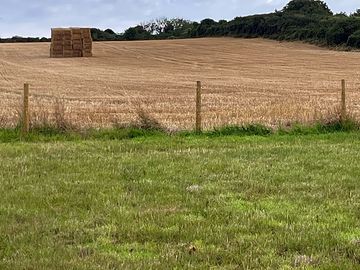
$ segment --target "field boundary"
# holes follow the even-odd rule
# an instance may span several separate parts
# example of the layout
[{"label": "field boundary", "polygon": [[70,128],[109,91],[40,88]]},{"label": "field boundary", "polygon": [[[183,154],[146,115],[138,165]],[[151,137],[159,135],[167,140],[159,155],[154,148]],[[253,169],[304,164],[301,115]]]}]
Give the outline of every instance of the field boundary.
[{"label": "field boundary", "polygon": [[[28,83],[24,83],[24,88],[22,98],[23,99],[22,106],[22,112],[20,116],[20,124],[23,137],[24,136],[28,135],[29,132],[32,125],[31,113],[31,108],[30,95],[31,97],[30,84]],[[199,133],[201,133],[203,129],[202,122],[203,117],[202,114],[202,105],[203,95],[206,94],[202,90],[202,82],[197,80],[196,85],[194,108],[195,116],[194,130]],[[341,90],[340,95],[341,95],[339,119],[340,123],[343,124],[351,117],[347,109],[346,81],[343,79],[341,82]],[[71,123],[65,124],[64,114],[64,110],[60,108],[59,100],[57,98],[57,109],[55,113],[55,119],[59,127],[59,121],[64,128],[67,125],[71,125]],[[142,120],[146,122],[145,125],[156,126],[160,127],[161,126],[158,122],[147,115],[143,112],[140,112]]]}]

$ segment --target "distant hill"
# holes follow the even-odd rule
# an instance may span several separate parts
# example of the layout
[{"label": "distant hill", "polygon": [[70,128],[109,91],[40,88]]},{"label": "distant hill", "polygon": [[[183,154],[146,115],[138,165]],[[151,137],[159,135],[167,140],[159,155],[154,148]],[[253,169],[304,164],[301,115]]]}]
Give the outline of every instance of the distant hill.
[{"label": "distant hill", "polygon": [[[292,0],[280,11],[276,11],[272,13],[241,17],[237,17],[230,21],[223,20],[217,21],[208,18],[203,20],[199,23],[177,18],[173,19],[159,19],[127,29],[124,33],[118,34],[114,31],[110,29],[104,31],[96,28],[92,28],[92,36],[95,41],[148,40],[155,39],[173,39],[207,37],[225,37],[223,36],[250,38],[260,37],[281,40],[294,41],[298,40],[328,46],[338,46],[352,48],[360,48],[360,10],[355,11],[353,14],[348,15],[344,13],[335,14],[330,10],[325,2],[318,0]],[[25,40],[18,41],[29,42]]]}]

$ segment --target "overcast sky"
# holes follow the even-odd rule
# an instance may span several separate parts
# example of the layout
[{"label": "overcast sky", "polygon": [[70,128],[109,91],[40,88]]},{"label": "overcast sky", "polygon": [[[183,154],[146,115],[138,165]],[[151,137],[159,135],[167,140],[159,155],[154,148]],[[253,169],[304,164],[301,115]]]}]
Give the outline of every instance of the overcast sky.
[{"label": "overcast sky", "polygon": [[[148,20],[160,17],[180,17],[197,21],[207,18],[212,18],[216,20],[223,19],[231,19],[238,16],[260,13],[272,12],[276,9],[280,10],[289,0],[0,0],[0,37],[10,37],[15,35],[26,36],[50,36],[50,27],[58,27],[79,26],[94,27],[103,29],[111,28],[117,32],[120,32],[129,27]],[[343,11],[349,13],[354,11],[360,7],[360,0],[327,0],[329,7],[335,12]]]}]

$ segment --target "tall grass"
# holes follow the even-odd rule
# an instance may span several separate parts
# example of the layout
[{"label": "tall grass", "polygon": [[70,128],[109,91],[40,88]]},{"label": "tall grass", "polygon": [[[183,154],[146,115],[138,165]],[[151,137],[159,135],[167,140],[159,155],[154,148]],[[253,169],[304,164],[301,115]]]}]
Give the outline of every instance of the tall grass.
[{"label": "tall grass", "polygon": [[[185,131],[171,132],[163,125],[151,114],[140,106],[136,106],[134,110],[136,114],[136,119],[128,124],[124,124],[114,121],[111,128],[80,128],[71,122],[71,117],[67,111],[64,100],[58,98],[53,105],[52,111],[47,107],[38,106],[38,109],[31,112],[30,134],[28,136],[27,140],[34,140],[47,138],[58,139],[85,139],[89,138],[102,139],[124,139],[140,137],[164,135],[182,135],[180,136],[196,135],[212,137],[225,136],[268,136],[273,134],[286,135],[316,134],[338,132],[351,132],[360,130],[360,124],[351,112],[346,119],[342,121],[338,110],[330,111],[326,114],[317,115],[317,120],[310,124],[306,124],[297,122],[271,127],[261,124],[227,125],[204,131],[198,134],[190,130]],[[2,132],[0,136],[0,141],[12,141],[18,139],[22,124],[22,112],[18,108],[18,123],[14,129],[6,128],[8,125],[5,118],[0,118],[0,128]]]},{"label": "tall grass", "polygon": [[132,122],[127,125],[121,124],[114,122],[113,125],[116,128],[131,128],[144,130],[149,131],[159,131],[166,132],[167,130],[159,121],[148,112],[146,112],[143,108],[139,107],[137,107],[135,111],[136,115],[136,120]]}]

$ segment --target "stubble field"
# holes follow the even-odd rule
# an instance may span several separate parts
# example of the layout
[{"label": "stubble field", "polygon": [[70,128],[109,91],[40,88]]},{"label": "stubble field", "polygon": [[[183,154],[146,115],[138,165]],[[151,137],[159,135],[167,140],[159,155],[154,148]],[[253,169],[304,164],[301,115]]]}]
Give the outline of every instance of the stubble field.
[{"label": "stubble field", "polygon": [[77,126],[105,127],[114,124],[125,124],[136,120],[138,110],[143,110],[170,129],[190,129],[194,126],[195,96],[196,81],[201,80],[203,84],[203,119],[205,128],[230,124],[259,123],[274,126],[298,121],[306,123],[324,117],[335,110],[340,102],[340,79],[347,79],[348,107],[355,116],[360,117],[360,71],[358,67],[360,52],[338,52],[299,43],[283,43],[260,39],[247,39],[218,38],[214,39],[94,43],[94,58],[49,59],[49,43],[25,44],[0,44],[0,122],[4,125],[15,125],[18,119],[23,83],[28,82],[31,86],[31,106],[33,122],[51,118],[60,102],[66,119]]}]

